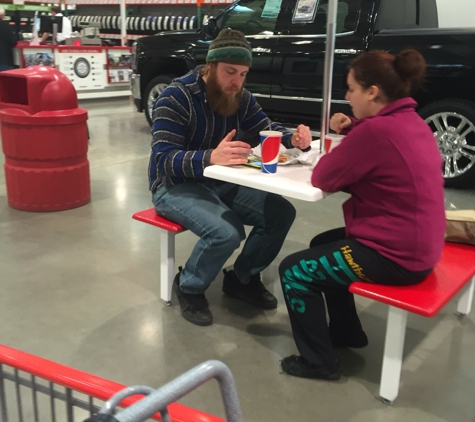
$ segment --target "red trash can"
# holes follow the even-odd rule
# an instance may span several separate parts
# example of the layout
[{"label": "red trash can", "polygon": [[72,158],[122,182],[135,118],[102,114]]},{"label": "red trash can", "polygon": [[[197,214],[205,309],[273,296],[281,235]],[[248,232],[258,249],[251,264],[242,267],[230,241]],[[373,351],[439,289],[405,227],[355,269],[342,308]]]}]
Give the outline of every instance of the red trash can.
[{"label": "red trash can", "polygon": [[89,165],[87,158],[88,141],[87,118],[87,110],[78,107],[75,88],[66,76],[54,68],[43,66],[33,66],[26,68],[0,72],[0,119],[2,146],[5,157],[5,173],[8,203],[13,208],[28,211],[60,211],[78,207],[90,202],[90,188]]}]

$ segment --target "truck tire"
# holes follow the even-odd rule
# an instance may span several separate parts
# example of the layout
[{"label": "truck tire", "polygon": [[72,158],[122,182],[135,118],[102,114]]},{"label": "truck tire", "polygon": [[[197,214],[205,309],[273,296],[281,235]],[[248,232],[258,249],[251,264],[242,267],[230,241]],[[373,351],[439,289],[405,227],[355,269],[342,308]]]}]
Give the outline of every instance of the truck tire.
[{"label": "truck tire", "polygon": [[150,126],[152,125],[152,113],[153,105],[155,101],[164,89],[168,87],[168,86],[175,77],[171,75],[160,75],[151,80],[147,86],[144,97],[144,112],[147,120]]},{"label": "truck tire", "polygon": [[464,100],[443,100],[428,105],[419,111],[420,115],[430,127],[433,133],[444,161],[442,169],[446,187],[464,187],[475,184],[475,103]]}]

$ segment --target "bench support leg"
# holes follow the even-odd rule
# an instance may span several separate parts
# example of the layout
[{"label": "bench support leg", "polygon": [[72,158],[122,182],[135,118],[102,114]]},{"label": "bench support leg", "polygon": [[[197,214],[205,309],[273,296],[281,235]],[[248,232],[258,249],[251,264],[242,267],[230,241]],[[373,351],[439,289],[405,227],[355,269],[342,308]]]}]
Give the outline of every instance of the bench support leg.
[{"label": "bench support leg", "polygon": [[164,230],[161,230],[160,241],[161,239],[160,278],[160,298],[168,305],[170,305],[171,301],[173,281],[175,276],[174,272],[175,270],[175,233]]},{"label": "bench support leg", "polygon": [[471,281],[460,298],[458,302],[457,309],[458,314],[462,315],[466,315],[470,313],[474,293],[475,281],[475,276],[473,277],[472,277]]},{"label": "bench support leg", "polygon": [[400,379],[407,319],[407,311],[389,305],[387,325],[386,331],[384,352],[380,388],[380,395],[384,403],[391,404],[396,398],[398,394]]}]

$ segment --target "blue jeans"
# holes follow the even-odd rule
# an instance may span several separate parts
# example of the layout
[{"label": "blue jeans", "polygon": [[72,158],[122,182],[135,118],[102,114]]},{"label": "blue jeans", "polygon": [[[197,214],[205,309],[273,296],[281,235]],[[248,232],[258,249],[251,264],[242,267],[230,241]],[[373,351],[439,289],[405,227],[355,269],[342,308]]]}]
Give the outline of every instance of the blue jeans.
[{"label": "blue jeans", "polygon": [[262,271],[275,259],[295,218],[296,213],[293,205],[281,196],[229,183],[209,183],[184,183],[167,188],[161,184],[152,196],[152,201],[158,214],[182,225],[198,236],[199,238],[180,276],[180,286],[183,293],[202,294],[217,276],[226,261],[245,238],[244,225],[254,226],[234,264],[235,275],[243,282],[248,282],[249,277]]}]

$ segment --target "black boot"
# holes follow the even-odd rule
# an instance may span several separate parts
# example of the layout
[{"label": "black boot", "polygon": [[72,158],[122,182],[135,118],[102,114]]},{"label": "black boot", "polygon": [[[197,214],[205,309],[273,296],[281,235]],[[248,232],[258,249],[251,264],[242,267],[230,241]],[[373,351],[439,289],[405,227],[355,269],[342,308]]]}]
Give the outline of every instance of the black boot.
[{"label": "black boot", "polygon": [[281,366],[283,371],[288,374],[297,377],[330,380],[334,381],[340,379],[342,370],[341,363],[337,360],[336,360],[330,364],[324,365],[316,365],[309,362],[301,356],[293,355],[284,358],[281,362]]},{"label": "black boot", "polygon": [[190,294],[182,292],[179,286],[179,279],[181,271],[174,278],[173,289],[178,299],[182,315],[188,321],[196,325],[203,326],[207,326],[213,324],[213,317],[209,309],[208,302],[204,294]]},{"label": "black boot", "polygon": [[248,284],[241,283],[235,274],[234,270],[230,271],[223,270],[224,276],[222,291],[227,295],[231,297],[245,302],[253,306],[263,309],[275,309],[277,306],[277,300],[265,287],[261,281],[260,274],[252,275]]}]

